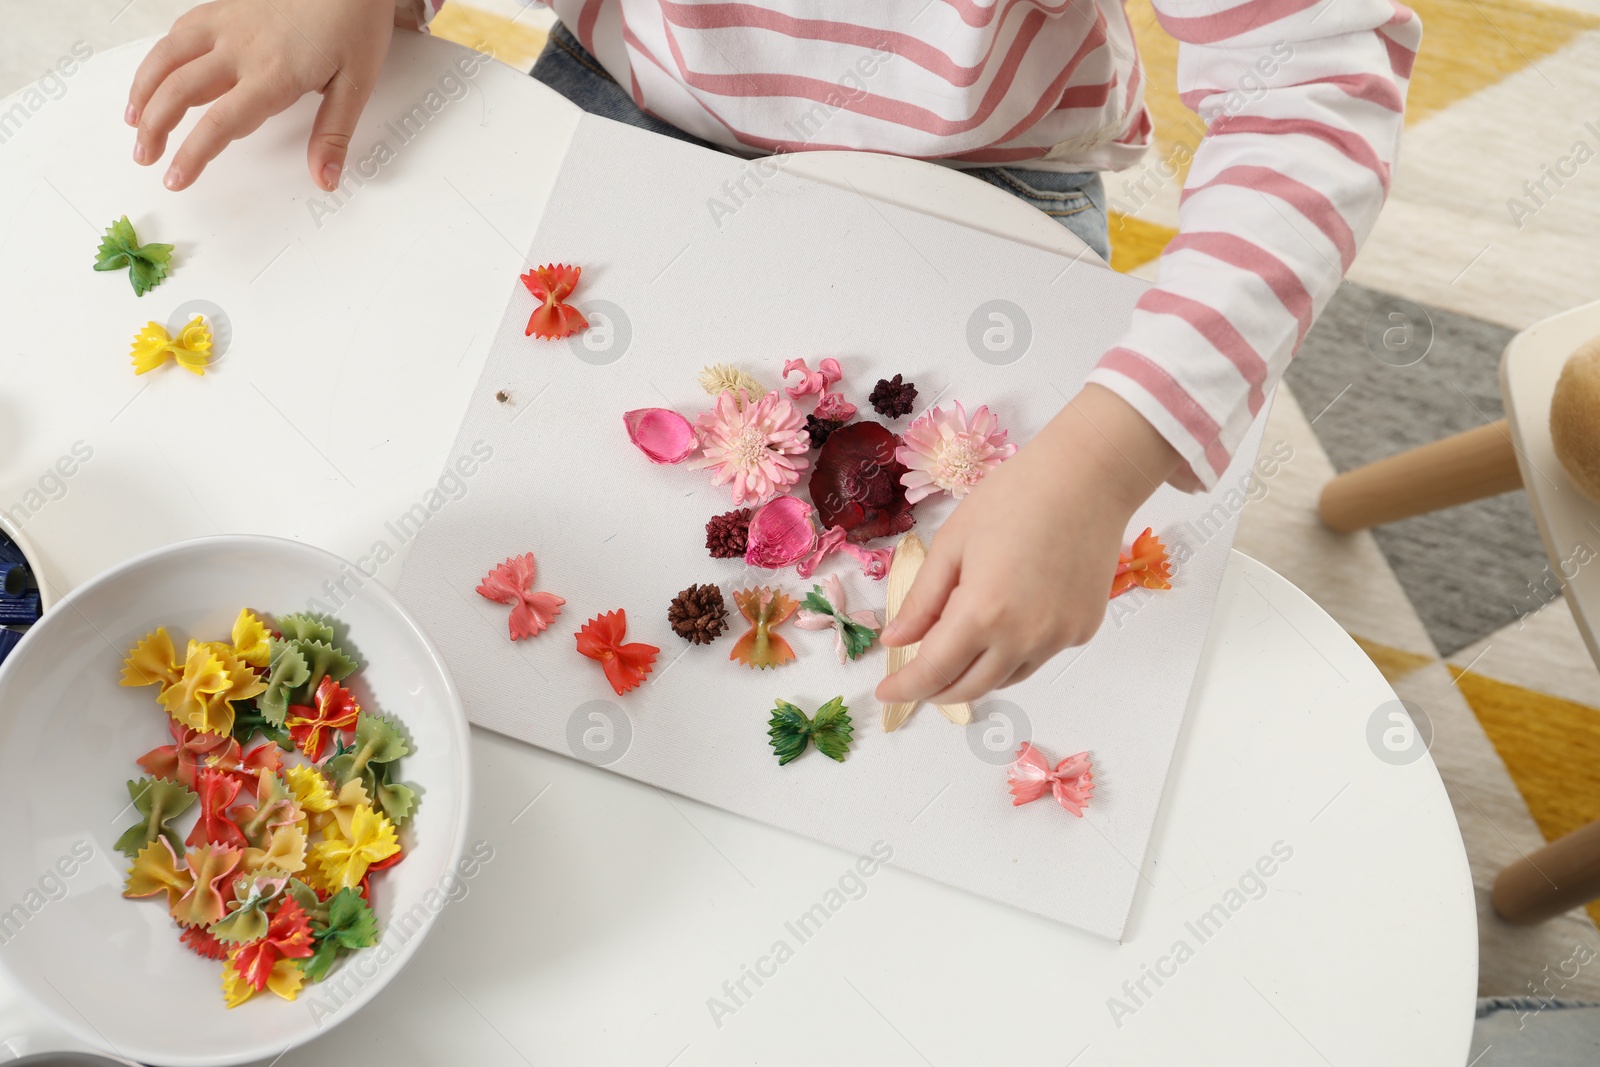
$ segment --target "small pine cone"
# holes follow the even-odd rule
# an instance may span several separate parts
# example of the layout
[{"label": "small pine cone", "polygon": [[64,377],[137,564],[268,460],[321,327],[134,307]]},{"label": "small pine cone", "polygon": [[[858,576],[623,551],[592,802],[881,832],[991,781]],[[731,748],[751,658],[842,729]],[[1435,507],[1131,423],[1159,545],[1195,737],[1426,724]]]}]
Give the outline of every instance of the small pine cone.
[{"label": "small pine cone", "polygon": [[673,632],[693,644],[707,644],[722,634],[727,626],[727,609],[720,588],[714,584],[691,585],[679,593],[669,606],[668,617]]},{"label": "small pine cone", "polygon": [[806,416],[805,428],[810,437],[812,448],[820,448],[832,432],[844,425],[844,421],[819,418],[814,413]]},{"label": "small pine cone", "polygon": [[891,379],[880,379],[869,395],[869,400],[876,412],[887,418],[901,417],[909,414],[913,409],[917,393],[916,385],[903,381],[902,374],[897,374]]},{"label": "small pine cone", "polygon": [[723,559],[744,557],[747,547],[747,534],[751,510],[747,508],[729,512],[712,518],[706,525],[706,546],[712,558]]}]

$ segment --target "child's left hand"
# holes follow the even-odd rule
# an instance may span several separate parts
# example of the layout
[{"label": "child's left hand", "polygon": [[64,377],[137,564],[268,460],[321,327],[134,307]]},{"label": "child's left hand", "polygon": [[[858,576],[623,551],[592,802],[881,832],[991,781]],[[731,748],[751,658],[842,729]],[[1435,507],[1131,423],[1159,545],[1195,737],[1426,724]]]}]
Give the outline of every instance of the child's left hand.
[{"label": "child's left hand", "polygon": [[1090,384],[1041,433],[981,482],[940,528],[899,615],[882,633],[885,646],[922,642],[916,659],[878,685],[877,696],[883,702],[933,701],[944,705],[976,700],[995,689],[1022,681],[1060,650],[1089,641],[1103,618],[1120,549],[1135,509],[1181,465],[1178,454],[1138,412],[1110,391]]}]

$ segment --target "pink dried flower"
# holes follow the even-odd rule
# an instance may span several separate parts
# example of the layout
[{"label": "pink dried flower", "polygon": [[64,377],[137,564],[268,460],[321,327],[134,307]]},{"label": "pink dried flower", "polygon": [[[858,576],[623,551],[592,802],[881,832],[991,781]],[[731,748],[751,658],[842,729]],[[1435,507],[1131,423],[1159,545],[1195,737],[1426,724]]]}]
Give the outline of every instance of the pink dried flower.
[{"label": "pink dried flower", "polygon": [[650,408],[625,412],[624,419],[631,441],[655,464],[676,464],[685,459],[695,451],[698,445],[694,429],[682,415],[670,409]]},{"label": "pink dried flower", "polygon": [[775,498],[755,511],[748,524],[745,560],[749,565],[777,569],[794,564],[809,555],[816,543],[816,535],[812,522],[813,506],[798,498],[784,495]]},{"label": "pink dried flower", "polygon": [[824,559],[839,548],[845,541],[847,532],[842,526],[833,525],[816,540],[813,553],[799,561],[796,567],[797,574],[803,579],[811,578]]},{"label": "pink dried flower", "polygon": [[815,413],[817,417],[839,422],[846,422],[857,414],[857,407],[845,400],[840,393],[824,391],[815,409]]},{"label": "pink dried flower", "polygon": [[855,544],[847,542],[840,546],[840,550],[856,559],[860,565],[864,576],[873,580],[880,580],[886,577],[893,553],[891,549],[867,549]]},{"label": "pink dried flower", "polygon": [[846,553],[857,560],[865,577],[874,580],[882,580],[887,574],[892,551],[888,549],[866,549],[846,541],[847,533],[844,527],[835,524],[816,539],[814,549],[809,556],[797,562],[796,572],[803,579],[810,579],[826,557],[836,551]]},{"label": "pink dried flower", "polygon": [[1007,431],[998,429],[998,419],[985,405],[977,409],[969,420],[959,401],[950,413],[936,407],[910,424],[903,434],[894,458],[909,470],[901,477],[908,501],[914,503],[939,491],[946,491],[959,500],[1001,462],[1016,453],[1016,446],[1006,442]]},{"label": "pink dried flower", "polygon": [[810,465],[804,454],[811,446],[802,416],[791,402],[774,391],[752,404],[742,390],[737,396],[731,391],[720,394],[713,408],[699,416],[696,423],[702,447],[702,456],[690,466],[713,471],[713,485],[732,483],[734,504],[763,503],[799,481],[799,473]]},{"label": "pink dried flower", "polygon": [[829,387],[842,379],[842,369],[837,360],[832,358],[824,358],[819,365],[819,370],[814,372],[809,369],[804,359],[787,360],[783,366],[783,376],[786,380],[793,371],[798,370],[803,377],[800,386],[786,387],[786,392],[791,399],[797,399],[808,394],[825,394]]}]

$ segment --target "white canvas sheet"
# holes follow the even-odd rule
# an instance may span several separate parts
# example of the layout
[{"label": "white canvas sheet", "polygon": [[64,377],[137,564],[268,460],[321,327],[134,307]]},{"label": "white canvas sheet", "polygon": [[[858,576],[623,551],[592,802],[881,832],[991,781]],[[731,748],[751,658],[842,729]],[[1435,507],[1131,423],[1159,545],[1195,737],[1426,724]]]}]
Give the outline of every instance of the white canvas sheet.
[{"label": "white canvas sheet", "polygon": [[[896,733],[884,734],[871,692],[883,673],[882,648],[841,667],[829,633],[783,629],[800,658],[776,670],[752,671],[727,659],[740,625],[712,645],[691,647],[669,631],[666,606],[689,583],[718,582],[725,592],[766,581],[800,597],[810,582],[707,557],[704,521],[734,505],[704,472],[652,465],[628,442],[621,414],[632,408],[671,406],[691,417],[709,404],[695,377],[708,362],[733,362],[775,387],[785,358],[840,359],[846,394],[873,418],[865,396],[875,380],[900,372],[919,386],[918,415],[932,401],[990,405],[1022,443],[1059,410],[1124,326],[1144,283],[933,218],[588,116],[573,141],[528,260],[582,265],[577,301],[596,328],[568,342],[524,337],[534,299],[512,278],[505,316],[452,455],[476,464],[468,492],[428,518],[409,555],[399,593],[444,652],[474,723],[859,854],[885,840],[900,867],[1110,938],[1123,933],[1242,502],[1237,493],[1260,444],[1259,420],[1217,493],[1201,497],[1159,490],[1137,520],[1192,551],[1168,593],[1127,595],[1089,647],[1061,654],[1029,680],[980,704],[972,727],[956,727],[927,705]],[[1097,793],[1085,819],[1074,819],[1049,799],[1013,809],[1003,768],[1024,738],[1054,759],[1088,748],[1096,761]],[[768,746],[767,719],[776,697],[810,710],[841,693],[855,716],[855,743],[843,765],[810,751],[781,769]],[[512,645],[505,630],[508,610],[472,592],[490,566],[528,550],[538,557],[537,587],[566,597],[565,610],[547,633]],[[664,650],[646,685],[619,698],[573,641],[585,619],[624,607],[630,637]],[[1027,350],[995,353],[969,335],[996,327],[989,343],[1005,348],[1004,321],[973,314],[992,301],[1007,301],[1026,316]],[[883,591],[840,555],[825,566],[844,575],[851,608],[883,606]],[[947,499],[921,504],[917,529],[928,539],[951,508]]]}]

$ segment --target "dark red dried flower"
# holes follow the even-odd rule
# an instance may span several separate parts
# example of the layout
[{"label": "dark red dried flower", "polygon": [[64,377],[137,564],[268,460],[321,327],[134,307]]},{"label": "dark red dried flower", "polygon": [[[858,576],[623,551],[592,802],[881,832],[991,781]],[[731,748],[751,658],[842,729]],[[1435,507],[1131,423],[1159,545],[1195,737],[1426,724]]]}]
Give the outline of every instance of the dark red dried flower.
[{"label": "dark red dried flower", "polygon": [[806,418],[806,423],[805,427],[810,437],[813,448],[820,448],[825,442],[831,433],[845,424],[844,420],[837,420],[821,418],[814,414],[809,414]]},{"label": "dark red dried flower", "polygon": [[894,458],[899,439],[888,429],[876,422],[856,422],[833,431],[819,452],[808,487],[822,527],[843,526],[850,542],[858,543],[911,530],[915,519],[900,478],[908,470]]},{"label": "dark red dried flower", "polygon": [[752,510],[745,507],[713,517],[706,525],[706,546],[712,558],[724,559],[744,557],[747,547],[747,533]]},{"label": "dark red dried flower", "polygon": [[903,376],[897,373],[892,379],[880,379],[869,395],[869,401],[876,412],[887,418],[893,418],[905,416],[913,410],[918,390],[914,384],[903,381]]}]

